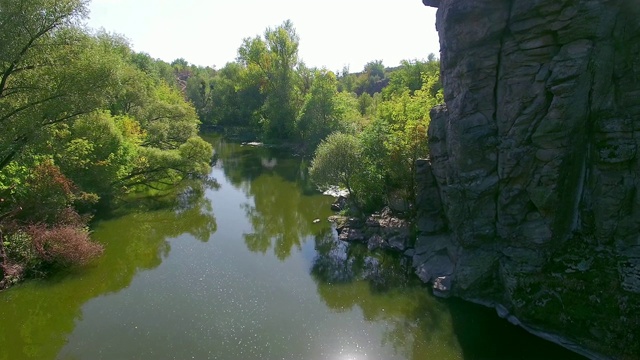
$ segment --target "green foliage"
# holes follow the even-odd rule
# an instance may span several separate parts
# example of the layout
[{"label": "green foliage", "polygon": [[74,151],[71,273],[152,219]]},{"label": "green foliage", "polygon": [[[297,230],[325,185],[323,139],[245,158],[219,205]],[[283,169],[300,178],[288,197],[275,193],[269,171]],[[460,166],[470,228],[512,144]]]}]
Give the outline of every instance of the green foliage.
[{"label": "green foliage", "polygon": [[137,155],[136,137],[132,137],[123,130],[124,124],[133,120],[124,116],[117,118],[112,117],[108,112],[97,112],[80,118],[69,127],[65,127],[59,130],[56,137],[54,157],[61,170],[79,187],[86,192],[94,193],[100,196],[116,194],[119,190],[112,185],[127,174],[133,169],[131,165]]},{"label": "green foliage", "polygon": [[206,176],[210,169],[212,147],[197,135],[200,122],[194,106],[186,101],[182,90],[189,92],[198,108],[206,110],[211,87],[209,81],[215,72],[211,68],[200,69],[180,60],[171,65],[144,54],[135,54],[123,37],[100,32],[92,36],[79,25],[86,13],[86,2],[82,0],[36,0],[25,2],[0,0],[0,147],[0,231],[6,231],[12,265],[6,275],[21,273],[18,269],[38,267],[32,263],[34,249],[38,259],[48,264],[70,265],[85,262],[100,252],[99,247],[90,242],[86,224],[89,218],[78,212],[90,212],[100,197],[107,202],[127,192],[145,188],[172,188],[185,179]]},{"label": "green foliage", "polygon": [[238,51],[238,60],[247,67],[248,72],[260,80],[260,91],[265,97],[261,112],[260,122],[265,136],[270,139],[288,139],[293,136],[294,124],[297,113],[297,90],[295,86],[297,82],[295,68],[298,63],[298,56],[299,38],[291,21],[287,20],[275,29],[269,28],[265,31],[264,40],[258,37],[244,39],[243,44]]},{"label": "green foliage", "polygon": [[54,124],[71,121],[80,115],[89,113],[106,104],[117,82],[117,54],[74,26],[86,13],[84,1],[64,0],[57,1],[45,0],[36,0],[27,2],[2,1],[0,16],[0,55],[0,131],[3,135],[0,139],[0,171],[30,144],[41,142],[47,127]]},{"label": "green foliage", "polygon": [[31,237],[25,231],[18,231],[12,234],[11,234],[4,239],[4,248],[8,259],[14,263],[21,264],[23,268],[21,269],[23,272],[34,271],[40,268],[43,262],[38,256],[37,252],[33,246]]},{"label": "green foliage", "polygon": [[[434,55],[430,54],[427,61],[411,60],[403,60],[400,67],[396,70],[390,73],[389,78],[389,83],[382,92],[385,99],[389,99],[394,95],[400,94],[407,90],[411,96],[415,91],[423,89],[424,75],[439,74],[439,61],[435,59]],[[437,78],[435,83],[431,84],[429,90],[432,96],[436,96],[437,92],[442,88],[440,81]]]},{"label": "green foliage", "polygon": [[331,72],[324,69],[322,70],[316,70],[310,88],[296,122],[296,130],[301,140],[308,146],[313,149],[326,137],[331,133],[337,131],[347,131],[347,126],[346,122],[349,111],[352,107],[347,102],[349,98],[339,97],[337,90],[337,81],[335,75]]},{"label": "green foliage", "polygon": [[358,140],[354,135],[339,133],[333,133],[320,143],[315,152],[310,169],[310,176],[315,183],[322,187],[327,187],[334,184],[345,187],[353,197],[357,198],[354,190],[353,183],[356,176],[361,170],[362,166],[362,154]]},{"label": "green foliage", "polygon": [[[399,206],[402,202],[406,211],[414,204],[416,195],[415,172],[415,161],[428,156],[427,135],[430,109],[443,101],[439,78],[437,62],[431,59],[429,63],[413,62],[404,62],[402,67],[391,74],[392,84],[381,93],[371,95],[366,92],[362,93],[351,108],[367,119],[361,126],[361,130],[357,134],[357,141],[353,145],[358,149],[351,151],[358,154],[358,167],[349,174],[349,190],[363,211],[373,211],[386,204],[393,203]],[[316,153],[313,164],[323,165],[319,168],[337,168],[340,156],[334,156],[330,162],[326,157],[327,149]],[[327,171],[321,171],[313,178],[321,185],[338,185],[345,186],[345,180],[340,178],[334,173],[330,176],[322,176]],[[379,78],[381,73],[381,63],[375,62],[368,64],[367,74]],[[415,75],[420,80],[420,86],[416,89],[412,89],[415,85]],[[426,70],[416,75],[416,71]]]}]

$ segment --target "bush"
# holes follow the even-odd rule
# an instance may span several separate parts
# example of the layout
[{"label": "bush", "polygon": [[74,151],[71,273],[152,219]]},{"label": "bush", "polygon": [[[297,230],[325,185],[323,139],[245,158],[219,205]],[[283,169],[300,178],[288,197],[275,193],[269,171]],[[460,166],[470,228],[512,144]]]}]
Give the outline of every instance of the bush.
[{"label": "bush", "polygon": [[22,231],[19,231],[8,236],[5,240],[4,245],[7,259],[8,258],[9,263],[20,264],[22,271],[39,268],[42,262],[33,246],[31,237],[26,233]]},{"label": "bush", "polygon": [[88,229],[65,225],[51,228],[41,224],[39,225],[32,225],[27,228],[27,232],[31,238],[33,246],[39,258],[47,264],[67,266],[74,265],[83,265],[102,253],[103,249],[102,245],[91,241],[89,237]]},{"label": "bush", "polygon": [[310,175],[313,181],[321,187],[328,187],[331,185],[338,185],[347,189],[352,197],[356,197],[353,186],[354,177],[361,171],[362,163],[361,152],[358,140],[355,136],[341,133],[333,133],[320,143],[314,154],[310,169]]}]

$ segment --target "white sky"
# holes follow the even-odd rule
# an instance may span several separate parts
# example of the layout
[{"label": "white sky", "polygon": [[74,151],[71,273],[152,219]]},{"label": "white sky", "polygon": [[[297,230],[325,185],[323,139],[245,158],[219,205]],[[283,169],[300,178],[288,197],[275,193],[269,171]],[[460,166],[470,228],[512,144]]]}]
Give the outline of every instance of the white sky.
[{"label": "white sky", "polygon": [[243,38],[262,35],[267,27],[276,27],[287,19],[291,20],[300,38],[299,57],[310,67],[325,67],[330,70],[337,71],[348,65],[351,72],[360,72],[368,61],[381,60],[385,66],[396,66],[404,59],[426,59],[430,52],[439,56],[438,38],[435,29],[435,9],[424,6],[421,0],[328,0],[320,1],[288,0],[92,0],[90,6],[91,13],[87,24],[94,29],[103,28],[108,31],[123,35],[130,40],[135,51],[148,53],[152,56],[169,62],[181,57],[196,65],[222,67],[228,62],[234,61]]}]

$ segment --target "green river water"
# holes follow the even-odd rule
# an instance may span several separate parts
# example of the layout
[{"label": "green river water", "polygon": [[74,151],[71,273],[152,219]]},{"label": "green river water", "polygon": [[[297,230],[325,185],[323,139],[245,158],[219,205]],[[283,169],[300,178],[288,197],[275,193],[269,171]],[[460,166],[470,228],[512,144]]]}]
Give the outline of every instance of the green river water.
[{"label": "green river water", "polygon": [[29,281],[0,294],[0,360],[41,359],[321,359],[338,360],[399,359],[580,359],[577,355],[532,336],[498,318],[492,310],[454,300],[438,300],[413,276],[404,259],[385,253],[368,254],[365,247],[338,242],[329,222],[331,198],[316,193],[306,179],[306,161],[278,150],[245,146],[214,136],[207,137],[215,146],[218,160],[211,173],[220,186],[214,187],[193,186],[179,196],[161,201],[140,201],[95,224],[93,237],[105,245],[105,255],[87,267],[60,273],[48,279]]}]

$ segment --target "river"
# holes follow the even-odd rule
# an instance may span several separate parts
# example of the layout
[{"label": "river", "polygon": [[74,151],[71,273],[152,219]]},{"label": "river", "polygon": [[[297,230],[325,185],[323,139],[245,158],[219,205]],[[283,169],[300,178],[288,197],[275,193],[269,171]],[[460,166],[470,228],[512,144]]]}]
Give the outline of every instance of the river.
[{"label": "river", "polygon": [[278,150],[245,146],[212,135],[207,137],[215,146],[217,160],[211,174],[218,184],[194,184],[180,195],[158,200],[141,199],[95,223],[93,237],[105,245],[105,255],[86,267],[59,273],[45,280],[32,280],[0,293],[0,359],[326,359],[335,360],[400,359],[582,359],[577,355],[537,338],[497,318],[494,311],[459,301],[437,299],[417,280],[403,259],[388,253],[368,253],[365,247],[338,242],[329,222],[331,198],[316,193],[306,177],[307,161]]}]

